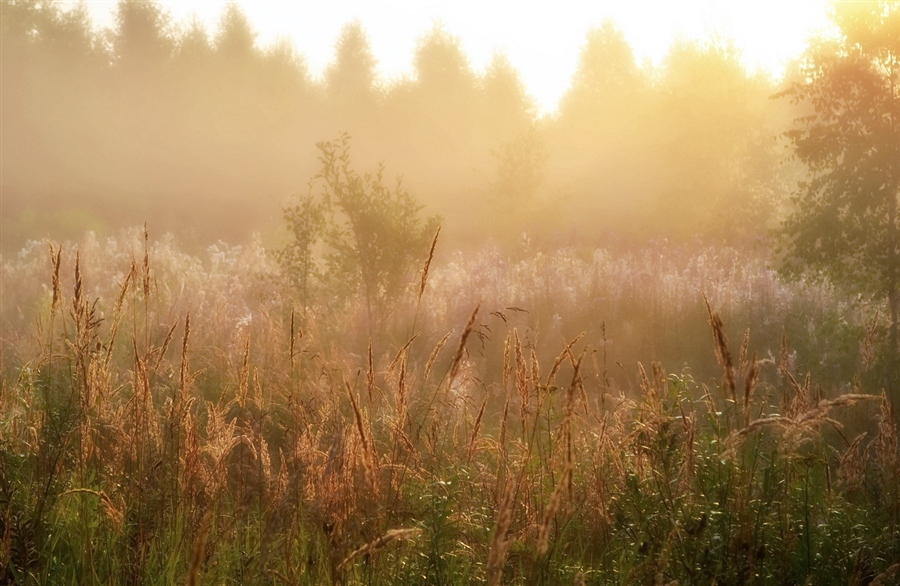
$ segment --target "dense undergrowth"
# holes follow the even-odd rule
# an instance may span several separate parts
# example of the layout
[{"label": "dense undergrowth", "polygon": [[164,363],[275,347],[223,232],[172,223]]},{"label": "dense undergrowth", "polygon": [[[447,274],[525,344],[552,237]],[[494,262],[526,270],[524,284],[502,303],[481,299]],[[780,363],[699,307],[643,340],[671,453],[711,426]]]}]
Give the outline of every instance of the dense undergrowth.
[{"label": "dense undergrowth", "polygon": [[261,247],[212,246],[204,257],[186,254],[169,238],[152,244],[136,232],[103,242],[89,238],[76,249],[36,244],[3,261],[2,387],[0,391],[0,581],[25,584],[113,583],[122,584],[522,583],[885,584],[897,579],[900,544],[900,445],[878,358],[885,327],[876,307],[849,302],[827,286],[777,281],[761,258],[731,250],[564,251],[439,257],[424,283],[370,334],[359,302],[325,297],[303,308],[279,284],[277,264]]}]

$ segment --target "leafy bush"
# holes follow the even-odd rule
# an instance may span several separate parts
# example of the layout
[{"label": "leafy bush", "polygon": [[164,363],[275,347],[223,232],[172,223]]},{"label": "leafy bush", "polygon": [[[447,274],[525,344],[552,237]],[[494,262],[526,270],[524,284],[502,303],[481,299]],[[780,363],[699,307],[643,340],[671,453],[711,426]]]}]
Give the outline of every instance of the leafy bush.
[{"label": "leafy bush", "polygon": [[389,187],[384,177],[385,169],[382,164],[374,173],[361,174],[353,168],[350,158],[350,137],[344,133],[336,142],[319,142],[321,170],[312,180],[310,194],[284,211],[292,239],[278,256],[293,282],[300,286],[302,298],[306,302],[313,281],[319,281],[320,290],[340,299],[359,294],[365,301],[367,322],[371,331],[387,316],[409,283],[414,265],[424,259],[427,247],[439,224],[438,217],[420,218],[420,207],[398,178],[394,187]]}]

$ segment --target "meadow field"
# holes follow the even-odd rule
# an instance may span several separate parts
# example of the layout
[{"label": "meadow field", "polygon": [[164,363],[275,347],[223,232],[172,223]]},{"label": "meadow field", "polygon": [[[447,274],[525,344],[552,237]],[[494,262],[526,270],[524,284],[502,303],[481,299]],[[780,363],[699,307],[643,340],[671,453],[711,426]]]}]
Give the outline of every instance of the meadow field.
[{"label": "meadow field", "polygon": [[900,0],[767,2],[456,2],[448,1],[0,0],[0,584],[31,585],[661,585],[898,585],[900,577]]},{"label": "meadow field", "polygon": [[154,238],[138,228],[102,238],[89,234],[78,243],[33,242],[2,258],[2,380],[0,388],[0,583],[28,584],[896,584],[900,554],[900,445],[886,381],[887,308],[848,296],[825,283],[781,280],[769,266],[769,252],[659,243],[632,249],[518,246],[455,252],[439,240],[395,305],[373,318],[358,295],[301,296],[283,280],[276,257],[259,243],[188,250],[173,236]]}]

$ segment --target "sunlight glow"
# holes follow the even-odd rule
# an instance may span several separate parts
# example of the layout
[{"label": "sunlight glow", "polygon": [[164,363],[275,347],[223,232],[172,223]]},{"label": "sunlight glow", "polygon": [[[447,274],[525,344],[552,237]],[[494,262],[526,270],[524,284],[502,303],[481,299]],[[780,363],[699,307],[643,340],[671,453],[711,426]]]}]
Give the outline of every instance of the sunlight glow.
[{"label": "sunlight glow", "polygon": [[[412,74],[412,58],[418,39],[436,24],[459,37],[475,71],[484,69],[496,51],[505,54],[517,69],[541,113],[551,113],[570,82],[586,32],[610,17],[624,33],[640,63],[659,64],[675,39],[731,38],[746,67],[779,78],[788,62],[801,53],[809,36],[827,26],[827,2],[820,0],[754,1],[646,1],[568,2],[529,1],[363,0],[293,2],[261,0],[238,2],[259,34],[258,42],[262,47],[287,37],[304,57],[311,74],[320,76],[332,58],[334,43],[343,25],[357,18],[367,31],[381,78],[385,83]],[[182,25],[196,16],[213,35],[226,0],[160,0],[176,24]],[[97,27],[112,27],[116,2],[109,0],[89,0],[88,8]]]}]

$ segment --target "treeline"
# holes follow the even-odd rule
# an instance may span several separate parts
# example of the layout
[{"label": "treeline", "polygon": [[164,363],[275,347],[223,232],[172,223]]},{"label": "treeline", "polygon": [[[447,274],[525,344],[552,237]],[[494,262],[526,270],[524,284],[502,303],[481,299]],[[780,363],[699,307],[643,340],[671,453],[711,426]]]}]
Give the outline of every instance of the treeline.
[{"label": "treeline", "polygon": [[18,0],[2,3],[2,237],[5,247],[52,232],[57,239],[92,229],[102,232],[147,221],[157,232],[171,230],[200,243],[219,238],[238,240],[257,230],[272,234],[282,222],[280,207],[291,194],[303,194],[318,166],[316,142],[351,134],[355,166],[372,170],[383,161],[389,174],[398,174],[428,212],[444,216],[446,234],[479,239],[541,238],[553,241],[579,239],[627,241],[659,238],[745,241],[763,237],[790,187],[777,138],[793,115],[787,102],[769,99],[779,89],[772,80],[746,72],[733,49],[725,42],[676,42],[660,67],[641,66],[621,33],[609,22],[588,33],[574,78],[555,115],[541,118],[512,64],[499,53],[484,71],[472,70],[459,39],[438,26],[422,35],[413,57],[414,75],[387,84],[376,77],[376,63],[361,23],[347,23],[336,44],[333,61],[319,81],[287,41],[260,48],[251,22],[234,3],[226,8],[214,32],[197,22],[175,23],[157,3],[120,0],[113,30],[94,30],[84,4],[65,11],[50,1]]}]

